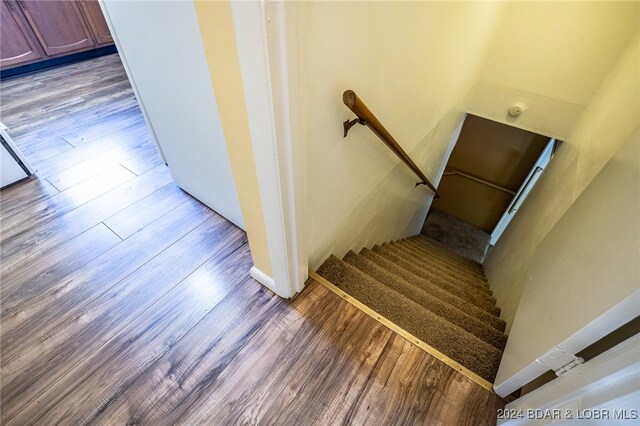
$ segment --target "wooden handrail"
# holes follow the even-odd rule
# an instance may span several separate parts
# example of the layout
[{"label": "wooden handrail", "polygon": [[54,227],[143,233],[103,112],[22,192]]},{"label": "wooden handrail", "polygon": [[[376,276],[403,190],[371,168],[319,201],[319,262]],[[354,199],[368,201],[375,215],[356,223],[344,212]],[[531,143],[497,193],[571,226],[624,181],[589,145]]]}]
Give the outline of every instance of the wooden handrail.
[{"label": "wooden handrail", "polygon": [[385,143],[421,180],[417,185],[423,184],[429,187],[435,194],[436,198],[440,197],[435,187],[386,129],[353,90],[348,90],[343,93],[343,102],[358,118],[349,122],[348,119],[344,124],[344,136],[346,137],[348,130],[357,123],[365,125]]}]

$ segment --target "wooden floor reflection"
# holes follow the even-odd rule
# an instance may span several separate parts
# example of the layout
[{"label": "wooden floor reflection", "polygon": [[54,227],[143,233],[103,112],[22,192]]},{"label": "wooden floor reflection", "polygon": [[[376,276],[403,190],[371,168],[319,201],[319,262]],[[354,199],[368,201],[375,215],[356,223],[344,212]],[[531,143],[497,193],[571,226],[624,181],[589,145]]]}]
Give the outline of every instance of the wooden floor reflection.
[{"label": "wooden floor reflection", "polygon": [[503,402],[312,281],[293,301],[281,300],[249,277],[251,258],[245,233],[179,189],[159,157],[116,54],[8,81],[2,91],[2,120],[37,170],[37,177],[0,192],[1,244],[1,424],[146,424],[150,425],[197,424],[495,424],[496,412]]}]

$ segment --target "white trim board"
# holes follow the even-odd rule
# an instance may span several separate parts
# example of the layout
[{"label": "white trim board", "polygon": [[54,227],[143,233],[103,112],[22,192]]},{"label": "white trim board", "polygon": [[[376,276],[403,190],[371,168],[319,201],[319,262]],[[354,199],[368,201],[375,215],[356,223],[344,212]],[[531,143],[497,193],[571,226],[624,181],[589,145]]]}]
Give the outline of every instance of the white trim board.
[{"label": "white trim board", "polygon": [[272,278],[254,266],[249,271],[251,277],[258,282],[268,288],[272,291],[277,294],[275,282]]},{"label": "white trim board", "polygon": [[494,390],[499,396],[504,397],[530,382],[551,369],[551,368],[543,363],[545,356],[555,350],[564,351],[570,354],[576,354],[594,342],[602,338],[635,318],[638,314],[638,306],[640,306],[640,290],[638,290],[584,327],[575,333],[511,377],[501,383],[497,381]]},{"label": "white trim board", "polygon": [[274,292],[282,297],[289,298],[302,290],[307,277],[307,263],[301,229],[301,216],[299,207],[301,187],[296,173],[289,113],[288,70],[284,4],[261,2],[232,2],[231,6],[244,91],[245,100],[262,204],[270,258],[273,272]]},{"label": "white trim board", "polygon": [[[614,410],[625,410],[629,415],[634,408],[637,415],[640,411],[640,391],[637,386],[640,381],[640,335],[636,335],[581,365],[576,367],[550,382],[510,403],[505,407],[508,413],[523,413],[523,418],[503,419],[497,424],[512,426],[526,424],[548,424],[550,419],[537,419],[541,413],[559,414],[565,418],[568,411],[575,421],[578,414],[590,414],[598,410],[611,416],[612,418],[589,422],[589,424],[613,424]],[[565,423],[561,420],[552,423]],[[626,424],[632,423],[627,420]]]}]

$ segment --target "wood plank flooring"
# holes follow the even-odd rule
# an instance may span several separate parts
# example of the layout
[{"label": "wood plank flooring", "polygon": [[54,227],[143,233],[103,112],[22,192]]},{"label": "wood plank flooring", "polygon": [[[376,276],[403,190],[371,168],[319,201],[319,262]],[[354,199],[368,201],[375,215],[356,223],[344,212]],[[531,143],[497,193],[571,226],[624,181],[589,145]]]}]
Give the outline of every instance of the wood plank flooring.
[{"label": "wood plank flooring", "polygon": [[303,292],[290,302],[277,297],[250,278],[251,259],[245,233],[179,189],[155,149],[117,54],[0,82],[0,115],[18,144],[36,168],[38,176],[0,192],[0,421],[6,425],[74,424],[218,425],[225,424],[493,424],[504,402],[363,313],[311,279]]}]

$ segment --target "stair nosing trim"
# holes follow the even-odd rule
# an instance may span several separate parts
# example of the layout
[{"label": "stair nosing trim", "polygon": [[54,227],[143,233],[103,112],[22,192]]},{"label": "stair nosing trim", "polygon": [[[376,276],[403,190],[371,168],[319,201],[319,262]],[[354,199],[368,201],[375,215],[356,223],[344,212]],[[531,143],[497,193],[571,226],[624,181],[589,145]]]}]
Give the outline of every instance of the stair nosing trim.
[{"label": "stair nosing trim", "polygon": [[390,320],[376,312],[352,296],[342,290],[323,277],[314,272],[310,272],[309,276],[340,297],[361,311],[407,340],[411,343],[458,372],[473,382],[479,385],[490,392],[494,393],[493,384],[478,375],[410,333]]}]

